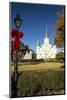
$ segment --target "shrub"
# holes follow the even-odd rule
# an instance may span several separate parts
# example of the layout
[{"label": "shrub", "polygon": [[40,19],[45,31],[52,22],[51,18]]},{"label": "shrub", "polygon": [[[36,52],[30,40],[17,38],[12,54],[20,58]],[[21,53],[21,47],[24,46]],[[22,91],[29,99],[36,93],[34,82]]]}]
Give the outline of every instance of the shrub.
[{"label": "shrub", "polygon": [[64,52],[58,52],[56,56],[56,59],[60,61],[61,62],[65,61],[64,60]]},{"label": "shrub", "polygon": [[49,57],[48,62],[57,62],[57,59],[55,58],[50,58]]}]

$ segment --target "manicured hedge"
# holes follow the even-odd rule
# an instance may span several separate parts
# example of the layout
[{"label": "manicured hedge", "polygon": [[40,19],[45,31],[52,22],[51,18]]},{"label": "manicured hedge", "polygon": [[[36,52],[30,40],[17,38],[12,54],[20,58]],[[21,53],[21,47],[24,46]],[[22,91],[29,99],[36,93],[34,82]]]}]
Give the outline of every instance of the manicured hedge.
[{"label": "manicured hedge", "polygon": [[19,61],[23,63],[24,62],[44,62],[44,59],[22,59],[24,60]]},{"label": "manicured hedge", "polygon": [[59,61],[55,58],[50,58],[46,61],[51,62],[57,62]]}]

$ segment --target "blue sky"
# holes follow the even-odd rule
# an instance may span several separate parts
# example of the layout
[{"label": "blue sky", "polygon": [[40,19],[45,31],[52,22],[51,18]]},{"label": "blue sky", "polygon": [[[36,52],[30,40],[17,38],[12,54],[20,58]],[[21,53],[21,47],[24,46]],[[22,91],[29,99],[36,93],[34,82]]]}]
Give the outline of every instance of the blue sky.
[{"label": "blue sky", "polygon": [[10,25],[11,29],[15,27],[14,22],[13,23],[15,16],[16,18],[16,14],[20,14],[20,16],[22,20],[22,24],[20,28],[20,31],[23,31],[24,35],[24,38],[23,36],[22,41],[32,49],[35,51],[36,49],[36,43],[38,39],[42,45],[43,44],[45,35],[46,27],[47,24],[48,33],[50,34],[48,34],[50,39],[50,43],[53,45],[54,42],[55,30],[56,32],[55,25],[58,18],[57,13],[58,12],[62,11],[64,8],[64,6],[62,5],[51,5],[41,4],[37,4],[21,3],[16,3],[12,2],[11,5],[11,27]]}]

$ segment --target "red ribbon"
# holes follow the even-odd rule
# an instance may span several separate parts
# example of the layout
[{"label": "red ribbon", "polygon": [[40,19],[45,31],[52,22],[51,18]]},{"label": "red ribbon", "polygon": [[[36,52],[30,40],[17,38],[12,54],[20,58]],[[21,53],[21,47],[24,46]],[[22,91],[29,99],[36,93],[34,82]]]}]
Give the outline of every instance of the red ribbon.
[{"label": "red ribbon", "polygon": [[14,49],[18,49],[19,48],[19,44],[20,38],[22,38],[24,34],[25,33],[15,30],[17,29],[12,29],[11,32],[11,36],[13,39],[12,48]]}]

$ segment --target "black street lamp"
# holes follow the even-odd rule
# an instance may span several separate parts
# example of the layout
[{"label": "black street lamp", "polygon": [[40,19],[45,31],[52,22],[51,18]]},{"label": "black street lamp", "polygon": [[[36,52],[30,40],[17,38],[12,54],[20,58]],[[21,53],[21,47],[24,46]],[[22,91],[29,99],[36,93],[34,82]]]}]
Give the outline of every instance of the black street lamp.
[{"label": "black street lamp", "polygon": [[[15,78],[15,82],[17,80],[18,76],[17,77],[18,73],[18,49],[16,49],[16,56],[15,61],[14,74],[15,74],[14,76]],[[18,15],[17,13],[16,18],[14,18],[14,21],[16,28],[19,29],[22,23],[22,18],[21,20],[19,13]],[[16,38],[18,38],[17,32],[16,34],[17,35]],[[19,31],[20,30],[18,30],[18,31]]]},{"label": "black street lamp", "polygon": [[[16,27],[16,29],[12,29],[11,34],[11,35],[13,39],[11,53],[11,58],[14,64],[14,68],[13,79],[14,83],[13,81],[14,85],[12,86],[14,86],[13,90],[14,88],[12,96],[15,97],[17,97],[18,87],[17,89],[18,79],[18,74],[19,76],[18,71],[18,63],[22,57],[22,60],[27,50],[29,53],[29,49],[28,46],[24,45],[25,44],[20,42],[20,40],[23,36],[23,32],[20,32],[19,29],[22,23],[22,19],[20,17],[18,13],[16,16],[16,18],[14,18],[14,23]],[[22,47],[21,49],[20,44],[21,43]]]},{"label": "black street lamp", "polygon": [[[20,47],[16,48],[15,46],[15,56],[14,69],[14,76],[15,88],[14,86],[15,90],[14,88],[15,92],[14,93],[14,97],[18,96],[17,95],[17,91],[18,91],[17,87],[18,81],[18,55],[19,49],[18,48]],[[20,19],[20,15],[18,14],[17,14],[15,19],[14,17],[14,23],[16,27],[16,31],[17,30],[15,34],[16,34],[16,38],[15,36],[16,42],[15,40],[15,45],[16,47],[17,43],[19,43],[20,40],[16,40],[20,37],[18,37],[19,32],[18,34],[19,30],[17,29],[19,29],[22,23],[22,19]]]},{"label": "black street lamp", "polygon": [[16,28],[20,28],[20,27],[22,23],[22,19],[20,19],[20,15],[18,14],[17,14],[15,19],[14,20],[14,21]]}]

